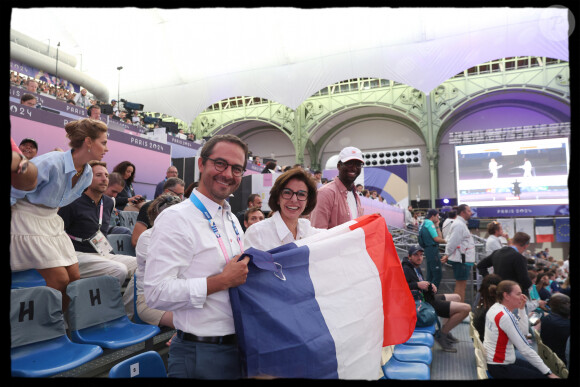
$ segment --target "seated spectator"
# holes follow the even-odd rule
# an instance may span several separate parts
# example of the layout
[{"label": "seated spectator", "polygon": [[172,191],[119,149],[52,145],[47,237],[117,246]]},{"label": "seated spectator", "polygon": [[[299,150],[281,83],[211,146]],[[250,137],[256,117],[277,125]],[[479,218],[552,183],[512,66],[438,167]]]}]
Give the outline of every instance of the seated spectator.
[{"label": "seated spectator", "polygon": [[91,119],[100,120],[101,114],[101,107],[98,105],[92,105],[88,108],[87,113],[87,114]]},{"label": "seated spectator", "polygon": [[[147,323],[157,326],[164,326],[174,328],[173,319],[173,315],[171,311],[163,311],[147,307],[143,287],[143,282],[152,229],[150,228],[142,233],[138,240],[136,248],[137,263],[138,265],[136,272],[137,302],[136,300],[137,312],[140,319]],[[150,223],[153,225],[156,218],[163,210],[182,201],[180,197],[175,196],[170,193],[164,193],[149,203],[147,215]],[[130,290],[134,291],[131,285]],[[127,291],[130,291],[128,285]]]},{"label": "seated spectator", "polygon": [[408,257],[403,259],[402,265],[405,276],[410,289],[422,291],[425,301],[432,305],[438,316],[447,319],[441,328],[439,336],[435,338],[445,352],[457,352],[457,349],[451,345],[460,341],[451,334],[451,330],[463,321],[468,316],[471,309],[470,305],[460,302],[461,297],[457,294],[437,294],[437,290],[436,286],[429,282],[424,280],[420,266],[423,260],[424,249],[418,245],[413,245],[409,250]]},{"label": "seated spectator", "polygon": [[103,275],[110,275],[118,279],[122,287],[127,278],[132,276],[137,267],[136,258],[132,256],[122,255],[112,253],[112,249],[106,238],[109,229],[110,217],[113,207],[113,200],[104,194],[109,184],[108,173],[105,162],[93,160],[89,163],[93,170],[93,177],[92,182],[79,198],[70,204],[60,208],[58,213],[63,220],[66,232],[72,240],[79,264],[80,277],[85,278]]},{"label": "seated spectator", "polygon": [[11,186],[22,191],[30,191],[34,189],[37,183],[38,171],[37,167],[33,162],[29,162],[28,158],[24,155],[16,145],[13,139],[11,138],[12,157],[11,166]]},{"label": "seated spectator", "polygon": [[26,90],[31,93],[38,93],[38,84],[36,80],[32,78],[29,78],[25,83]]},{"label": "seated spectator", "polygon": [[538,276],[534,271],[530,270],[528,271],[529,277],[532,283],[532,286],[530,290],[530,297],[528,310],[531,312],[537,309],[543,313],[543,311],[550,311],[546,307],[546,301],[541,299],[537,290],[536,283]]},{"label": "seated spectator", "polygon": [[124,210],[127,205],[131,204],[135,206],[137,210],[141,207],[145,200],[141,195],[136,195],[132,184],[135,178],[136,168],[134,164],[129,161],[123,161],[114,167],[113,172],[116,172],[122,175],[125,182],[124,188],[117,196],[115,207],[119,210]]},{"label": "seated spectator", "polygon": [[178,171],[176,166],[170,166],[166,171],[166,177],[161,181],[157,184],[154,195],[154,199],[156,198],[163,193],[164,189],[164,185],[167,180],[172,177],[178,177]]},{"label": "seated spectator", "polygon": [[262,211],[260,207],[252,207],[248,209],[247,209],[244,214],[244,219],[243,223],[245,228],[246,229],[253,224],[261,221],[265,219],[264,213]]},{"label": "seated spectator", "polygon": [[[488,371],[493,379],[528,379],[557,378],[544,363],[536,351],[531,347],[517,323],[518,319],[512,314],[512,310],[522,308],[525,304],[526,298],[517,282],[507,280],[502,280],[495,289],[496,303],[492,305],[486,315],[485,332],[483,344],[485,349]],[[514,345],[522,356],[516,357]]]},{"label": "seated spectator", "polygon": [[248,209],[255,207],[257,207],[261,209],[262,205],[262,199],[260,195],[255,193],[249,195],[247,201],[247,208],[244,209],[235,214],[237,218],[245,233],[246,230],[246,226],[244,224],[245,215]]},{"label": "seated spectator", "polygon": [[561,288],[560,292],[563,294],[570,296],[570,276],[567,276]]},{"label": "seated spectator", "polygon": [[275,161],[268,161],[265,166],[261,173],[275,173],[276,168],[276,164],[277,165]]},{"label": "seated spectator", "polygon": [[543,273],[538,275],[536,282],[536,288],[538,293],[541,300],[547,301],[551,298],[551,294],[549,290],[549,278],[547,273]]},{"label": "seated spectator", "polygon": [[[104,194],[112,199],[114,203],[119,192],[123,190],[125,184],[124,180],[120,174],[113,171],[109,176],[109,183],[107,189]],[[119,215],[119,211],[113,206],[109,228],[108,234],[122,234],[131,235],[133,231],[129,228],[120,225]]]},{"label": "seated spectator", "polygon": [[562,361],[566,362],[565,350],[567,341],[570,336],[570,297],[564,294],[558,293],[552,296],[548,303],[552,313],[544,315],[541,319],[541,326],[540,335],[542,342],[552,350]]},{"label": "seated spectator", "polygon": [[300,168],[294,168],[279,176],[272,187],[268,204],[272,211],[273,215],[267,219],[254,224],[244,233],[244,246],[251,247],[266,251],[271,249],[318,233],[323,230],[312,227],[309,220],[302,217],[311,213],[316,205],[317,191],[316,185],[307,172]]},{"label": "seated spectator", "polygon": [[377,191],[373,190],[372,189],[370,197],[372,200],[376,200],[377,199],[377,195],[378,195]]},{"label": "seated spectator", "polygon": [[20,100],[20,103],[26,106],[31,107],[36,107],[37,103],[37,98],[33,95],[28,93],[24,93],[26,94],[23,94]]},{"label": "seated spectator", "polygon": [[[152,200],[143,204],[140,209],[133,230],[131,240],[131,244],[135,247],[141,234],[146,230],[153,226],[148,217],[148,209],[152,202]],[[171,177],[164,182],[162,195],[169,193],[182,199],[184,194],[185,184],[183,180],[177,177]]]},{"label": "seated spectator", "polygon": [[37,142],[33,139],[31,138],[24,138],[20,143],[19,148],[23,155],[29,160],[34,158],[37,154],[38,150],[38,146]]},{"label": "seated spectator", "polygon": [[548,273],[550,293],[552,294],[560,292],[560,286],[558,282],[556,280],[556,273],[554,270],[550,270]]},{"label": "seated spectator", "polygon": [[479,291],[480,295],[479,302],[474,311],[473,324],[479,335],[481,341],[483,342],[485,331],[485,324],[486,314],[491,306],[496,302],[495,295],[495,289],[502,279],[496,274],[489,274],[483,278]]}]

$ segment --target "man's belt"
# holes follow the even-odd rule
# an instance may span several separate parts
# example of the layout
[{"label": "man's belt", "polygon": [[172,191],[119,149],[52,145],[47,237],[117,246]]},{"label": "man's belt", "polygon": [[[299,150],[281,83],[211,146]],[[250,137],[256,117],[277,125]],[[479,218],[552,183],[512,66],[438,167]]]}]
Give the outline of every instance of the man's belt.
[{"label": "man's belt", "polygon": [[237,338],[235,334],[232,334],[224,336],[208,336],[204,337],[177,330],[177,336],[181,339],[186,341],[203,343],[218,344],[223,344],[228,345],[237,343]]}]

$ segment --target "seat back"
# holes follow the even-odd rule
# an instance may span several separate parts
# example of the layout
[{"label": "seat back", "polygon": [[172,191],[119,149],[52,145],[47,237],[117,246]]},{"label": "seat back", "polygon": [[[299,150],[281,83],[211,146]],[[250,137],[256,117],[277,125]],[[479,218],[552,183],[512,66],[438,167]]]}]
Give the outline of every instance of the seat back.
[{"label": "seat back", "polygon": [[155,351],[149,351],[136,355],[121,362],[112,367],[109,373],[109,378],[139,378],[150,377],[165,378],[167,377],[167,373],[165,365],[159,353]]},{"label": "seat back", "polygon": [[46,281],[39,272],[35,269],[29,269],[31,270],[17,271],[11,271],[11,288],[13,289],[31,287],[42,286],[46,286]]},{"label": "seat back", "polygon": [[132,231],[135,225],[137,217],[139,212],[137,211],[119,211],[119,216],[120,226],[123,226],[128,228]]},{"label": "seat back", "polygon": [[41,341],[57,338],[66,334],[64,323],[62,308],[62,296],[60,292],[52,288],[44,286],[38,286],[36,287],[16,289],[11,289],[10,311],[11,348],[13,348]]},{"label": "seat back", "polygon": [[107,239],[111,245],[113,249],[113,254],[119,254],[123,255],[136,256],[135,248],[131,245],[131,235],[125,234],[107,234]]},{"label": "seat back", "polygon": [[70,329],[74,331],[86,328],[116,319],[125,316],[125,312],[120,285],[118,280],[111,276],[106,275],[81,279],[69,284],[67,288],[67,294],[71,299],[68,310],[68,317]]}]

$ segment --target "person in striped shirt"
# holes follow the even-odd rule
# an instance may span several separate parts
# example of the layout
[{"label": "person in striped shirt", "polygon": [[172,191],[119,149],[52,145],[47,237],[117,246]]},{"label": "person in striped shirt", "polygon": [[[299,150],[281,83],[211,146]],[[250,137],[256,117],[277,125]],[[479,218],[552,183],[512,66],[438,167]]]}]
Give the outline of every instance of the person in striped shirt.
[{"label": "person in striped shirt", "polygon": [[[529,344],[518,323],[518,318],[511,311],[521,307],[526,303],[526,298],[517,282],[505,280],[499,283],[496,289],[496,302],[489,310],[486,315],[485,332],[483,345],[485,349],[488,371],[491,377],[495,379],[522,379],[559,378],[552,373],[549,368]],[[515,351],[516,347],[522,356],[516,357]]]}]

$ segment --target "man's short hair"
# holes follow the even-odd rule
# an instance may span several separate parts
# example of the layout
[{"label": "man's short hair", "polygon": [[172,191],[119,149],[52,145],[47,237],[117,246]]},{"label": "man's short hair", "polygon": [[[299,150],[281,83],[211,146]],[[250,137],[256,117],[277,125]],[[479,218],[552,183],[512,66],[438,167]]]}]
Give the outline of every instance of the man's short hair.
[{"label": "man's short hair", "polygon": [[457,211],[455,210],[451,210],[447,213],[447,217],[452,219],[456,218],[457,214]]},{"label": "man's short hair", "polygon": [[98,165],[98,166],[102,166],[106,168],[107,167],[107,163],[103,161],[96,160],[92,160],[88,162],[88,163],[91,168]]},{"label": "man's short hair", "polygon": [[260,197],[260,195],[258,194],[250,194],[247,200],[247,204],[248,206],[253,203],[256,197]]},{"label": "man's short hair", "polygon": [[109,175],[109,186],[115,185],[118,184],[122,187],[124,188],[125,186],[125,181],[123,177],[120,173],[116,172],[111,172]]},{"label": "man's short hair", "polygon": [[457,207],[457,214],[459,215],[465,211],[466,211],[466,210],[468,206],[467,204],[462,204]]},{"label": "man's short hair", "polygon": [[242,166],[245,170],[247,163],[248,145],[244,142],[238,137],[232,134],[226,134],[222,135],[217,135],[213,136],[203,145],[202,149],[198,153],[202,158],[202,164],[205,165],[206,160],[210,157],[216,144],[220,142],[229,142],[235,144],[239,146],[243,149],[244,153],[244,162]]},{"label": "man's short hair", "polygon": [[252,207],[248,209],[247,209],[244,214],[244,221],[246,221],[246,223],[249,219],[249,215],[257,211],[261,211],[264,216],[264,212],[263,212],[260,207]]},{"label": "man's short hair", "polygon": [[29,100],[34,100],[38,99],[33,95],[28,93],[24,93],[26,94],[23,94],[20,100],[20,102],[21,104]]},{"label": "man's short hair", "polygon": [[501,224],[500,223],[496,221],[491,221],[487,226],[487,230],[489,235],[495,235],[496,231],[498,231],[501,226]]},{"label": "man's short hair", "polygon": [[170,189],[178,185],[184,186],[185,188],[185,184],[184,182],[181,178],[175,177],[171,177],[166,180],[163,186],[163,190]]},{"label": "man's short hair", "polygon": [[529,244],[531,238],[529,237],[531,236],[524,232],[516,232],[513,238],[512,239],[512,243],[517,245],[520,246],[524,246],[528,244]]}]

